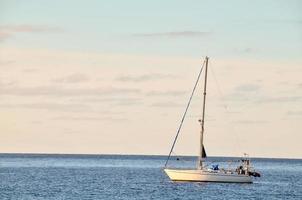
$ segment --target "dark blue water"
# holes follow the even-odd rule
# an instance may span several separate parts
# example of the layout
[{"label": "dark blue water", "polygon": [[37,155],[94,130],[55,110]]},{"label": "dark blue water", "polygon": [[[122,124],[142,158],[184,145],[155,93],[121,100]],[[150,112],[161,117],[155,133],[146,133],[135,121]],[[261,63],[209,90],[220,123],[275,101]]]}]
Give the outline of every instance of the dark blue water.
[{"label": "dark blue water", "polygon": [[[83,200],[94,199],[193,199],[285,199],[302,199],[302,160],[278,159],[253,159],[253,164],[261,173],[263,177],[255,179],[253,184],[204,183],[189,183],[171,182],[162,171],[162,167],[166,157],[156,156],[146,156],[74,155],[50,155],[0,154],[0,200],[12,199],[15,200],[22,199],[26,200],[45,199],[49,200],[70,199],[75,200],[79,199]],[[186,157],[178,161],[174,161],[175,164],[183,166],[194,165],[195,161],[192,157]],[[210,158],[210,160],[215,160],[219,163],[230,158]]]}]

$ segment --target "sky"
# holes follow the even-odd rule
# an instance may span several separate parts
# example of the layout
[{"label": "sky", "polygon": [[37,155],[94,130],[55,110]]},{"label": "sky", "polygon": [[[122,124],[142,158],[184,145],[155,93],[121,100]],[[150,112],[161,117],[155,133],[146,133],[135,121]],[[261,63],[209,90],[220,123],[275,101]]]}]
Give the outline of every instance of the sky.
[{"label": "sky", "polygon": [[[298,0],[267,0],[193,1],[168,0],[141,1],[137,0],[121,1],[76,1],[0,0],[0,153],[64,153],[87,154],[135,154],[164,155],[168,154],[190,94],[204,58],[209,55],[208,91],[205,124],[205,147],[209,156],[241,156],[246,153],[253,157],[302,158],[302,78],[302,2]],[[199,127],[198,120],[201,116],[202,95],[202,84],[199,84],[174,152],[183,155],[197,155],[199,148]]]}]

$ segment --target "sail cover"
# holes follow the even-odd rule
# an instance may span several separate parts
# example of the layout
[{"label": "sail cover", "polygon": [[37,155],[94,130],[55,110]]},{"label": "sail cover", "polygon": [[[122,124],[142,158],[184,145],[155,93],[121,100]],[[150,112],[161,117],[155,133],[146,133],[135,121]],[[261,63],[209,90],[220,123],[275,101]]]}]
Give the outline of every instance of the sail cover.
[{"label": "sail cover", "polygon": [[203,144],[202,151],[202,158],[206,158],[207,157],[206,152]]}]

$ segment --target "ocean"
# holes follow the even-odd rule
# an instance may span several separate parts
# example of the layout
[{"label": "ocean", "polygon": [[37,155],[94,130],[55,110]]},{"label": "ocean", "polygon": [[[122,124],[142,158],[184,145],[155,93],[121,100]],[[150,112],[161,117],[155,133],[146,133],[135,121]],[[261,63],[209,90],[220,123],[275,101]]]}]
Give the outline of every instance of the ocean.
[{"label": "ocean", "polygon": [[[190,199],[194,200],[199,199],[296,199],[302,199],[302,159],[272,159],[256,158],[252,159],[252,164],[261,174],[262,178],[255,178],[253,184],[178,182],[171,182],[162,170],[166,157],[162,156],[109,155],[60,155],[38,154],[0,154],[0,200],[58,200],[65,199],[75,200],[106,199],[136,200],[151,199]],[[180,157],[178,161],[174,156],[170,164],[182,167],[195,166],[195,157]],[[222,165],[232,158],[211,157],[208,161]]]}]

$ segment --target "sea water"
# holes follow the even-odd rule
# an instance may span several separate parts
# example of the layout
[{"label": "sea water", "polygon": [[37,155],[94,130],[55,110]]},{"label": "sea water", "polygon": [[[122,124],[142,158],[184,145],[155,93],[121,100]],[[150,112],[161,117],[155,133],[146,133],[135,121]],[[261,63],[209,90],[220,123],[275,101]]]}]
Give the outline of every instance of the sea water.
[{"label": "sea water", "polygon": [[[106,199],[193,199],[292,199],[302,199],[302,160],[286,159],[252,159],[253,165],[261,174],[262,178],[255,178],[253,184],[219,183],[179,182],[171,182],[162,170],[166,157],[162,156],[137,156],[115,155],[55,155],[33,154],[0,154],[0,200],[36,200],[34,199],[52,200],[68,199],[73,200]],[[174,157],[170,163],[183,167],[194,166],[196,162],[196,158],[192,157],[181,157],[179,160]],[[209,158],[209,166],[213,163],[223,165],[225,161],[237,159],[235,158]]]}]

